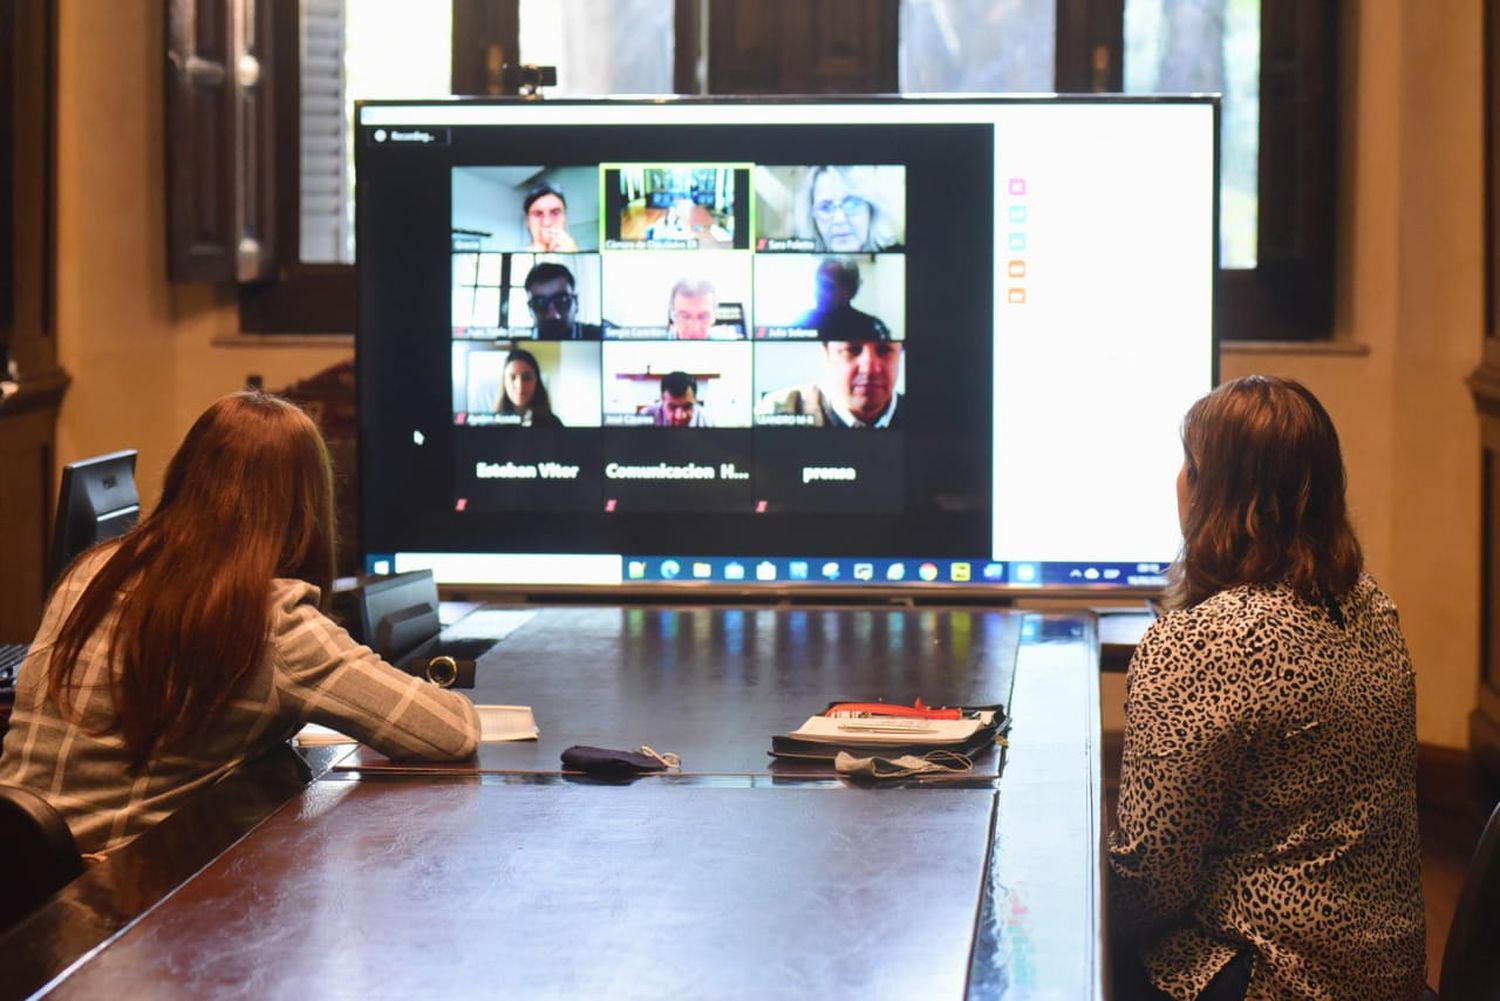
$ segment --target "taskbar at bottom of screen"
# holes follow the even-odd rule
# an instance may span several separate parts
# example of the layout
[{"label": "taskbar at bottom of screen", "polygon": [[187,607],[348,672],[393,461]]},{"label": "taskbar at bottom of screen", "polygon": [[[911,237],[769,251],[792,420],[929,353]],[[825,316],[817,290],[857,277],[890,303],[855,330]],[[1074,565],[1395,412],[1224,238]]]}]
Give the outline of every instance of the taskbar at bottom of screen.
[{"label": "taskbar at bottom of screen", "polygon": [[942,585],[1027,587],[1119,587],[1156,588],[1166,585],[1167,562],[1078,562],[902,557],[697,556],[693,555],[384,553],[366,556],[366,571],[374,575],[430,569],[439,583],[567,586],[704,584],[860,587]]}]

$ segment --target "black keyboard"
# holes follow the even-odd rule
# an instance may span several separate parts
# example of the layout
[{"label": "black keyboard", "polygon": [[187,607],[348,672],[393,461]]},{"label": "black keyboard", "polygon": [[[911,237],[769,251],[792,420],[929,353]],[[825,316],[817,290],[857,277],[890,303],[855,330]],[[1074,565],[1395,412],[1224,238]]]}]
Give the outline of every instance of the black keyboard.
[{"label": "black keyboard", "polygon": [[0,644],[0,694],[11,695],[14,689],[16,673],[25,658],[29,648],[29,644]]}]

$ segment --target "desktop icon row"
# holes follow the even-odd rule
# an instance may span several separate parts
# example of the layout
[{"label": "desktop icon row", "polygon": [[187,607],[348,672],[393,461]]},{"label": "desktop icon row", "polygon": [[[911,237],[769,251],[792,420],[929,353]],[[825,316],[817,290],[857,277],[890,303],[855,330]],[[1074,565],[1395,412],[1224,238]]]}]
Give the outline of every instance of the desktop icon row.
[{"label": "desktop icon row", "polygon": [[857,560],[833,558],[813,559],[766,558],[756,559],[671,557],[651,558],[624,559],[624,578],[628,581],[653,582],[693,581],[778,583],[783,582],[826,584],[844,583],[865,584],[887,584],[913,582],[936,583],[1006,582],[1006,564],[992,561],[932,560]]}]

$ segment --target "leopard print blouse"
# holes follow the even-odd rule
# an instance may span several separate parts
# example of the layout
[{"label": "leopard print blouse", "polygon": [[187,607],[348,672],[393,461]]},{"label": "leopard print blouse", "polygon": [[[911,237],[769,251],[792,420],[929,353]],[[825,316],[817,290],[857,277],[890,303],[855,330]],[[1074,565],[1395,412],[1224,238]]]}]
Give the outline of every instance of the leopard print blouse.
[{"label": "leopard print blouse", "polygon": [[1414,673],[1392,601],[1365,575],[1338,606],[1337,613],[1302,601],[1287,587],[1237,586],[1161,618],[1149,629],[1134,654],[1127,680],[1125,740],[1117,824],[1109,839],[1112,937],[1136,942],[1153,982],[1173,998],[1193,999],[1236,952],[1247,945],[1255,953],[1248,999],[1409,999],[1419,997],[1424,983],[1425,939],[1415,787],[1416,757]]}]

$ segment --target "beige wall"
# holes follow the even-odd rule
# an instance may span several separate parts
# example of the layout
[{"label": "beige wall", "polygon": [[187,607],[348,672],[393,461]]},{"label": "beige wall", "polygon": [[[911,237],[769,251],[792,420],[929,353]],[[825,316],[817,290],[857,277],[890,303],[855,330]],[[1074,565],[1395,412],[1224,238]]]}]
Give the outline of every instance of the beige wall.
[{"label": "beige wall", "polygon": [[[1427,5],[1377,2],[1348,4],[1344,112],[1340,172],[1336,348],[1363,349],[1361,353],[1226,349],[1221,366],[1224,379],[1256,372],[1289,375],[1305,382],[1325,403],[1340,429],[1350,481],[1350,498],[1370,569],[1395,598],[1418,674],[1418,734],[1423,743],[1466,748],[1468,715],[1475,705],[1479,657],[1479,429],[1465,380],[1480,361],[1483,300],[1483,189],[1481,7],[1478,0],[1451,0],[1435,18]],[[1103,692],[1106,727],[1121,726],[1122,679],[1106,677]]]},{"label": "beige wall", "polygon": [[164,463],[194,417],[219,395],[242,387],[246,374],[262,374],[268,387],[281,387],[350,357],[350,348],[230,348],[213,346],[214,338],[237,332],[234,291],[210,286],[173,286],[166,281],[163,109],[163,3],[62,0],[59,19],[58,224],[57,328],[60,363],[74,377],[58,425],[58,451],[61,462],[126,446],[139,449],[140,488],[148,504],[158,495]]},{"label": "beige wall", "polygon": [[1467,747],[1467,716],[1474,706],[1479,654],[1479,426],[1465,380],[1480,361],[1483,300],[1481,7],[1476,0],[1444,3],[1441,18],[1419,4],[1350,4],[1352,98],[1344,122],[1337,333],[1340,341],[1369,349],[1362,356],[1312,355],[1290,351],[1265,354],[1225,353],[1223,377],[1268,371],[1300,378],[1322,398],[1340,428],[1350,479],[1351,501],[1371,569],[1397,602],[1419,676],[1419,738],[1430,744]]},{"label": "beige wall", "polygon": [[[1424,16],[1425,4],[1348,4],[1349,26],[1340,200],[1338,342],[1365,348],[1365,353],[1225,352],[1224,377],[1256,372],[1287,374],[1303,380],[1323,399],[1341,428],[1350,476],[1352,501],[1372,569],[1398,601],[1418,670],[1422,741],[1464,747],[1478,663],[1478,427],[1464,380],[1479,360],[1482,299],[1480,4],[1475,0],[1451,0],[1440,17]],[[61,361],[75,379],[58,427],[62,460],[122,447],[140,448],[143,494],[154,499],[167,456],[194,416],[211,400],[258,372],[275,388],[347,358],[347,348],[216,347],[214,339],[236,332],[233,292],[209,287],[173,287],[165,281],[161,4],[63,0],[60,20],[58,329]],[[1106,711],[1115,719],[1119,682],[1106,685]]]}]

